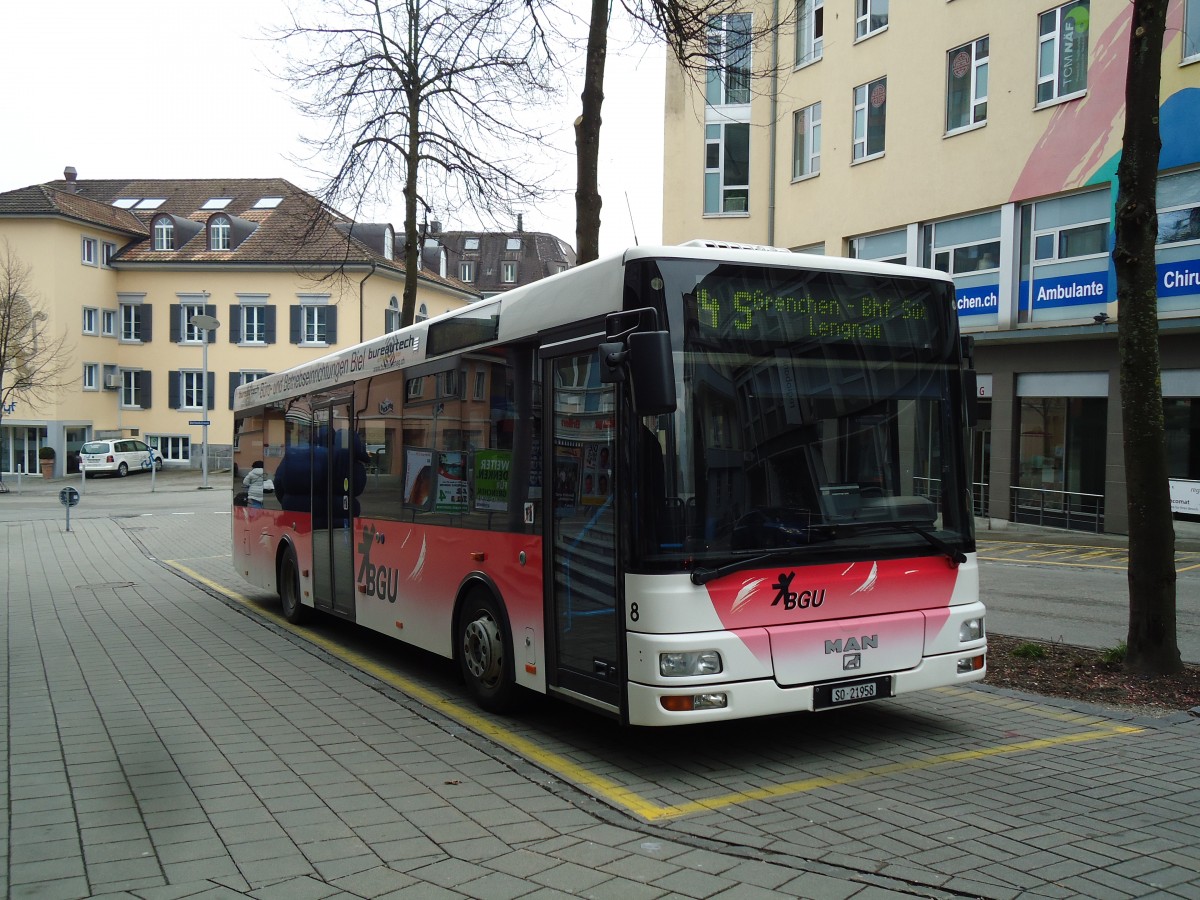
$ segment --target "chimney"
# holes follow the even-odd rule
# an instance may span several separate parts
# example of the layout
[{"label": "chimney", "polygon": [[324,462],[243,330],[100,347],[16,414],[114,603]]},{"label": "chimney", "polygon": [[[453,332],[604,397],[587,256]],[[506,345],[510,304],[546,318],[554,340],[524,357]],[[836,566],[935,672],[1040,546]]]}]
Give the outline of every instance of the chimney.
[{"label": "chimney", "polygon": [[516,231],[519,233],[523,232],[523,214],[519,213],[517,215],[517,222]]},{"label": "chimney", "polygon": [[441,222],[435,219],[429,222],[428,232],[427,233],[431,235],[435,235],[440,234],[441,228]]},{"label": "chimney", "polygon": [[72,166],[66,166],[63,173],[63,177],[67,183],[67,189],[72,192],[76,192],[77,170]]}]

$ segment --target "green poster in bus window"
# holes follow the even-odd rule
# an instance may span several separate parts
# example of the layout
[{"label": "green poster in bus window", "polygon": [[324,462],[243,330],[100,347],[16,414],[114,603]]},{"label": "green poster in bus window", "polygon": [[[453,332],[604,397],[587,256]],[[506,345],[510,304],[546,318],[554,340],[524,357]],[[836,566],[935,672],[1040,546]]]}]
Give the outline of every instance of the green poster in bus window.
[{"label": "green poster in bus window", "polygon": [[474,456],[475,508],[480,510],[505,511],[508,507],[508,481],[511,463],[511,451],[503,450],[478,450]]},{"label": "green poster in bus window", "polygon": [[461,513],[466,511],[468,504],[468,487],[466,477],[466,454],[461,452],[442,452],[438,454],[437,483],[434,511],[453,513]]}]

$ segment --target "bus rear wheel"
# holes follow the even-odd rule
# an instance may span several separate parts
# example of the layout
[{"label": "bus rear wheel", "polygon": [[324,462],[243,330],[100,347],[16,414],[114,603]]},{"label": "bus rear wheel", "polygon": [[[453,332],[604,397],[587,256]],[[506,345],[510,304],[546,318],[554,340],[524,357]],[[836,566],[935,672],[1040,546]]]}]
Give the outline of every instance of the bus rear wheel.
[{"label": "bus rear wheel", "polygon": [[288,550],[280,564],[278,583],[278,590],[284,617],[288,622],[298,625],[302,624],[308,619],[308,608],[302,604],[299,577],[299,571],[293,550]]},{"label": "bus rear wheel", "polygon": [[512,645],[505,623],[494,600],[483,592],[476,592],[467,598],[459,616],[456,643],[461,671],[470,694],[481,707],[492,712],[506,712],[514,707],[516,688],[513,672]]}]

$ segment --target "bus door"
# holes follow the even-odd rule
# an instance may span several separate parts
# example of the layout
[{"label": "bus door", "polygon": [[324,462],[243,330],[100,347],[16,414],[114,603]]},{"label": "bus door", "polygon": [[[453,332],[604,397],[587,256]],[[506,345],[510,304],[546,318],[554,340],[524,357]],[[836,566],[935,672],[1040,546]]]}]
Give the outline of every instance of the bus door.
[{"label": "bus door", "polygon": [[617,596],[615,481],[616,466],[614,386],[600,383],[599,359],[594,343],[562,356],[543,352],[548,415],[543,426],[549,433],[542,444],[552,450],[543,454],[543,484],[547,485],[548,552],[544,554],[548,590],[549,682],[561,692],[570,693],[615,712],[620,712],[624,674],[619,641],[622,623]]},{"label": "bus door", "polygon": [[355,615],[353,553],[353,526],[357,491],[355,437],[352,427],[350,398],[344,398],[319,407],[314,411],[313,466],[312,495],[314,600],[316,607],[353,620]]}]

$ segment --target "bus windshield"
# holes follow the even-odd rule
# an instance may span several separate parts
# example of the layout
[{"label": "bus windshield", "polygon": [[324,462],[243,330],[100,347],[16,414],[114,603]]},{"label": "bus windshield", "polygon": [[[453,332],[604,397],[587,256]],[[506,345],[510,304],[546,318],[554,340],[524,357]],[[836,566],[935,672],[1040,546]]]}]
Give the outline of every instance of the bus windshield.
[{"label": "bus windshield", "polygon": [[644,565],[715,567],[785,550],[811,555],[814,561],[870,553],[882,556],[947,554],[956,559],[973,542],[964,469],[952,449],[961,442],[963,428],[957,339],[948,287],[934,280],[787,268],[748,267],[683,260],[661,260],[654,264],[672,334],[679,405],[675,414],[641,419],[636,480],[656,515],[637,517],[637,547]]}]

